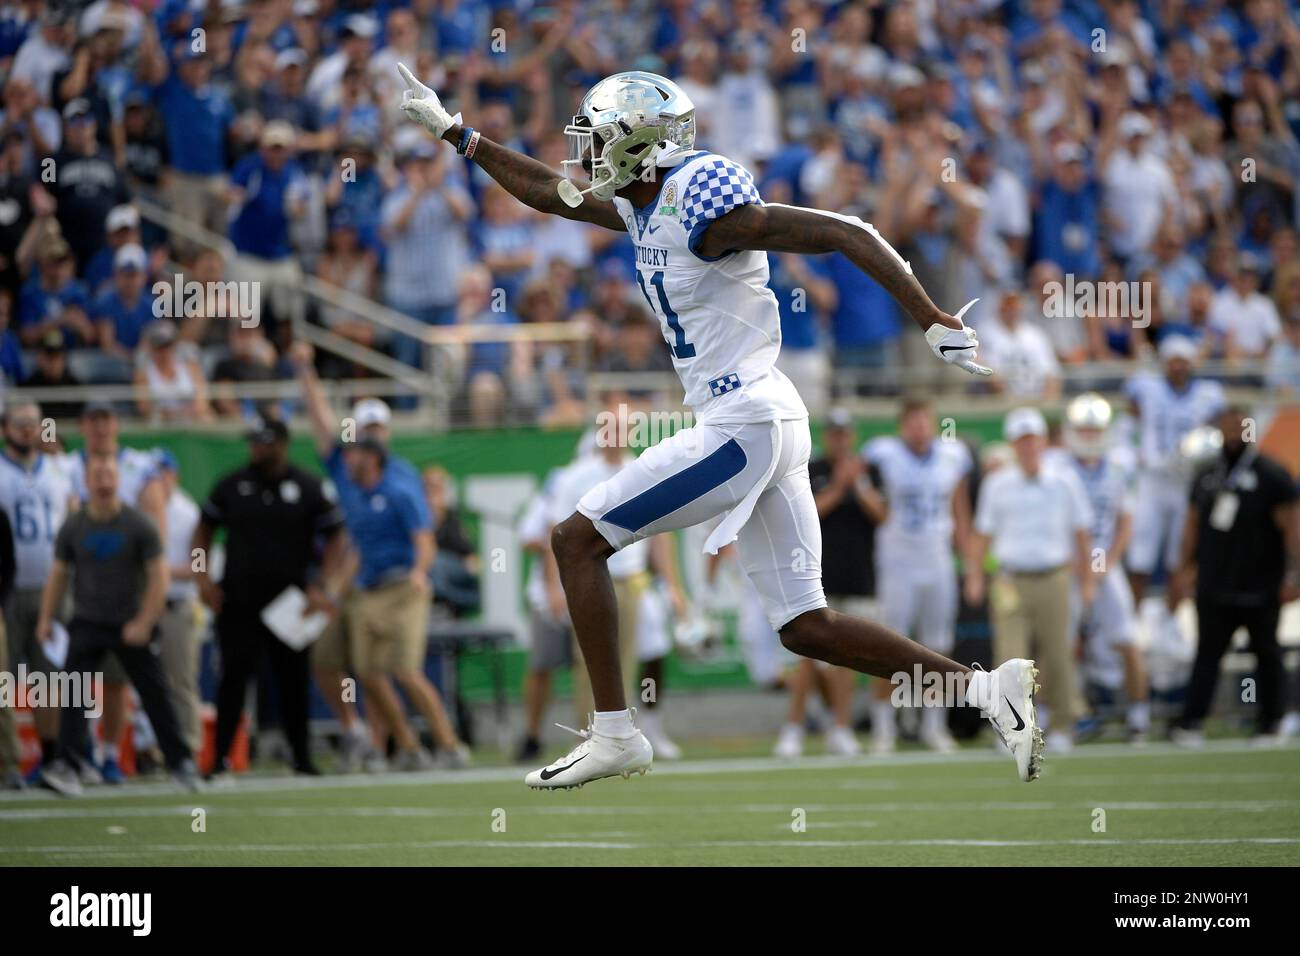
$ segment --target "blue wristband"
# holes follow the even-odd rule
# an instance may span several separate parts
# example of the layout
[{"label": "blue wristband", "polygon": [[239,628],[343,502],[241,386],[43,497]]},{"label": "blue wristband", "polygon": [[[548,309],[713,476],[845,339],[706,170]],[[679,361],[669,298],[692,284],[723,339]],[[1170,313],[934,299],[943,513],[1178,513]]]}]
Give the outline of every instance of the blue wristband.
[{"label": "blue wristband", "polygon": [[459,155],[464,155],[466,149],[470,138],[474,132],[474,128],[468,126],[463,128],[461,137],[457,145],[456,150]]}]

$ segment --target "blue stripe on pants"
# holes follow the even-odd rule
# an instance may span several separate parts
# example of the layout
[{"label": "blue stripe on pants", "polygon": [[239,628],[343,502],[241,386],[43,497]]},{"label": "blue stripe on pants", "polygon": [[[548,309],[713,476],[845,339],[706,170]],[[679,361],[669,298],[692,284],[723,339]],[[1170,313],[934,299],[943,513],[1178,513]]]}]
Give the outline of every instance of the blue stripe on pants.
[{"label": "blue stripe on pants", "polygon": [[601,520],[634,533],[674,512],[723,484],[741,472],[747,464],[747,456],[735,439],[731,439],[705,458],[680,472],[675,474],[601,516]]}]

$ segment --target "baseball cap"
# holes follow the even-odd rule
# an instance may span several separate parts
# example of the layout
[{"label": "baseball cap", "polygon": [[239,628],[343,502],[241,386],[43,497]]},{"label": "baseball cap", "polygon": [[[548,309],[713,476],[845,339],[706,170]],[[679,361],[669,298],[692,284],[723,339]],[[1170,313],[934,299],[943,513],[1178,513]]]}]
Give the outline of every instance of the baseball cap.
[{"label": "baseball cap", "polygon": [[835,407],[830,410],[827,417],[827,427],[835,429],[853,429],[853,419],[851,413],[846,409],[842,407]]},{"label": "baseball cap", "polygon": [[140,223],[140,215],[133,205],[124,204],[113,207],[109,212],[105,221],[105,233],[111,233],[122,229],[137,228]]},{"label": "baseball cap", "polygon": [[116,252],[113,259],[113,271],[132,269],[143,272],[147,266],[147,257],[142,247],[135,243],[127,243],[119,248]]},{"label": "baseball cap", "polygon": [[116,410],[111,402],[104,400],[91,400],[84,405],[82,412],[82,417],[90,417],[98,415],[103,415],[116,416]]},{"label": "baseball cap", "polygon": [[150,324],[144,336],[149,345],[157,347],[163,347],[175,343],[178,337],[178,331],[175,323],[167,319],[160,319]]},{"label": "baseball cap", "polygon": [[291,47],[282,51],[275,57],[274,65],[276,70],[280,71],[290,66],[304,66],[308,60],[308,56],[305,50],[297,47]]},{"label": "baseball cap", "polygon": [[355,403],[352,410],[352,416],[358,427],[363,428],[373,425],[387,425],[391,419],[391,411],[388,405],[381,400],[373,398],[366,398]]},{"label": "baseball cap", "polygon": [[349,34],[368,39],[373,38],[378,32],[378,25],[374,19],[363,14],[354,14],[347,17],[344,21],[342,31],[345,35]]},{"label": "baseball cap", "polygon": [[274,120],[266,125],[261,134],[260,143],[263,147],[273,147],[277,146],[288,147],[294,142],[295,137],[294,128],[288,123],[282,120]]},{"label": "baseball cap", "polygon": [[179,463],[175,455],[169,450],[160,448],[156,450],[156,460],[158,465],[161,469],[173,472],[179,472]]},{"label": "baseball cap", "polygon": [[1046,420],[1038,409],[1030,407],[1023,407],[1012,410],[1007,416],[1004,422],[1004,437],[1006,441],[1013,442],[1020,438],[1031,435],[1045,436],[1047,432]]},{"label": "baseball cap", "polygon": [[285,423],[276,419],[260,419],[257,423],[246,435],[247,440],[257,444],[271,444],[281,441],[287,441],[289,437],[289,432]]},{"label": "baseball cap", "polygon": [[64,106],[62,113],[62,118],[67,122],[72,122],[81,118],[88,117],[93,118],[91,106],[88,100],[79,97],[71,100]]},{"label": "baseball cap", "polygon": [[1083,162],[1086,156],[1086,150],[1079,144],[1072,141],[1066,141],[1058,144],[1053,151],[1054,157],[1058,163],[1066,164],[1074,162]]},{"label": "baseball cap", "polygon": [[1159,359],[1164,362],[1176,359],[1182,359],[1193,362],[1198,356],[1197,346],[1188,337],[1174,334],[1165,336],[1160,342],[1157,350]]},{"label": "baseball cap", "polygon": [[1141,113],[1130,111],[1122,115],[1117,126],[1121,136],[1126,139],[1138,136],[1146,136],[1152,133],[1152,125],[1149,119]]}]

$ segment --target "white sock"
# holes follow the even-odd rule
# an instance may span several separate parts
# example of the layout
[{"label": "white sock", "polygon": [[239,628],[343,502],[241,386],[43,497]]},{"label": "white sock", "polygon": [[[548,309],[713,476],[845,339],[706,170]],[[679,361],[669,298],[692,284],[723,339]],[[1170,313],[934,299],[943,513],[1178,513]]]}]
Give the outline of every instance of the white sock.
[{"label": "white sock", "polygon": [[787,722],[783,724],[780,734],[784,735],[791,735],[802,738],[804,734],[804,730],[801,724],[791,722]]},{"label": "white sock", "polygon": [[1146,732],[1150,727],[1150,707],[1147,701],[1136,701],[1129,704],[1127,718],[1128,725],[1135,730]]},{"label": "white sock", "polygon": [[887,700],[873,700],[870,709],[873,734],[879,736],[894,736],[896,732],[896,719],[895,710],[891,702]]},{"label": "white sock", "polygon": [[921,726],[923,732],[934,734],[943,734],[947,732],[946,719],[946,709],[937,707],[922,707]]},{"label": "white sock", "polygon": [[595,712],[593,727],[593,732],[606,736],[621,738],[631,736],[637,731],[632,722],[630,708],[618,711],[608,712]]},{"label": "white sock", "polygon": [[100,743],[101,753],[100,763],[110,760],[117,761],[119,758],[119,745],[112,743]]},{"label": "white sock", "polygon": [[966,675],[968,679],[965,696],[966,703],[970,706],[991,713],[993,709],[993,700],[994,692],[992,675],[984,671],[975,670]]}]

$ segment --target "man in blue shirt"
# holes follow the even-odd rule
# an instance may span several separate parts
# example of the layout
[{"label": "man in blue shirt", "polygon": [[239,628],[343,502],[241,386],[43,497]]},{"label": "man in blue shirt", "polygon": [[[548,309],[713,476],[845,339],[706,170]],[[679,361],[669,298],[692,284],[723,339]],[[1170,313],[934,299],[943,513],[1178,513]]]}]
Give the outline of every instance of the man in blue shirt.
[{"label": "man in blue shirt", "polygon": [[18,334],[21,342],[30,347],[43,340],[49,331],[55,330],[63,335],[67,347],[93,344],[94,329],[87,315],[89,304],[84,285],[75,278],[71,247],[63,238],[57,237],[48,241],[37,253],[38,269],[22,288],[18,308]]},{"label": "man in blue shirt", "polygon": [[290,223],[306,214],[307,182],[301,167],[291,157],[295,134],[292,127],[281,121],[272,121],[263,129],[258,152],[241,158],[232,171],[228,197],[238,213],[231,223],[229,233],[238,253],[236,268],[242,280],[260,283],[264,313],[268,298],[276,320],[301,319],[302,301],[298,291],[301,284],[301,270],[290,241]]},{"label": "man in blue shirt", "polygon": [[[351,592],[342,596],[341,628],[329,628],[311,649],[315,678],[327,703],[349,735],[357,738],[361,724],[355,705],[339,693],[349,663],[364,685],[379,715],[378,725],[392,725],[399,749],[398,766],[412,769],[427,765],[429,758],[409,731],[389,677],[395,677],[430,724],[448,762],[462,766],[468,757],[446,718],[436,689],[428,682],[423,670],[428,610],[432,600],[428,579],[435,553],[432,522],[419,473],[409,461],[388,451],[390,412],[386,403],[372,398],[359,400],[342,420],[334,414],[315,371],[311,344],[299,341],[289,353],[298,376],[318,455],[337,487],[360,571]],[[378,483],[366,469],[366,453],[383,461]],[[361,488],[352,476],[352,465],[364,472]],[[373,513],[378,499],[384,505]]]},{"label": "man in blue shirt", "polygon": [[[835,347],[833,360],[837,369],[887,369],[897,365],[897,342],[901,328],[897,308],[888,293],[840,253],[812,259],[814,270],[832,283],[836,291],[836,307],[830,312],[831,330]],[[873,387],[889,384],[878,382]]]},{"label": "man in blue shirt", "polygon": [[424,672],[430,599],[429,573],[434,555],[432,521],[422,492],[388,465],[388,450],[379,439],[365,435],[356,441],[333,447],[325,461],[326,471],[335,484],[349,534],[358,556],[358,572],[345,614],[351,663],[364,688],[369,703],[393,735],[398,751],[394,763],[398,770],[424,770],[435,764],[409,725],[392,684],[394,678],[426,720],[447,764],[461,767],[468,763],[469,751],[457,738],[440,696]]},{"label": "man in blue shirt", "polygon": [[[211,68],[209,56],[194,51],[189,41],[176,45],[171,73],[155,90],[155,100],[164,122],[171,165],[168,193],[170,208],[179,216],[219,233],[224,231],[226,223],[224,188],[227,163],[226,138],[236,116],[234,108],[224,91],[210,83]],[[173,241],[185,246],[183,238],[174,236]]]},{"label": "man in blue shirt", "polygon": [[148,266],[146,254],[138,244],[127,244],[118,249],[114,257],[112,285],[96,299],[92,308],[92,318],[97,328],[100,348],[127,361],[139,343],[142,329],[157,318],[153,313],[154,299],[152,291],[146,288],[148,281]]},{"label": "man in blue shirt", "polygon": [[1052,178],[1040,186],[1033,222],[1032,257],[1034,261],[1046,260],[1055,263],[1064,272],[1087,278],[1098,277],[1101,267],[1099,249],[1100,201],[1097,186],[1084,164],[1086,154],[1082,146],[1071,141],[1056,145],[1054,156],[1055,166]]}]

